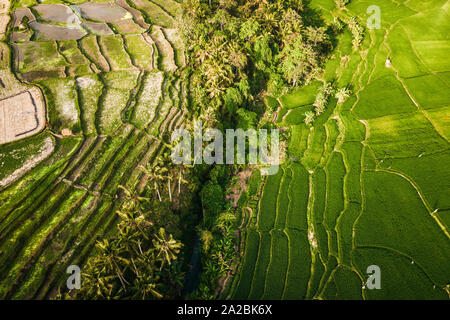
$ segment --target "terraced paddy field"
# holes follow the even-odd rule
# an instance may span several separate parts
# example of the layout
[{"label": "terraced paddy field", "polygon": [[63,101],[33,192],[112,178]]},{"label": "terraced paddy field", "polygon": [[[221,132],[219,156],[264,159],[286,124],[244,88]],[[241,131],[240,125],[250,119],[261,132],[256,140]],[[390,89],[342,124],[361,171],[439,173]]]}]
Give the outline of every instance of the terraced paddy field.
[{"label": "terraced paddy field", "polygon": [[[381,29],[368,29],[360,51],[352,51],[351,34],[347,31],[340,35],[339,43],[322,77],[323,82],[335,81],[337,88],[349,86],[354,94],[343,104],[331,99],[324,114],[317,118],[311,127],[304,125],[304,113],[312,109],[318,83],[314,83],[278,100],[282,105],[276,122],[282,127],[289,127],[292,132],[286,159],[278,174],[264,179],[260,191],[263,196],[252,199],[241,232],[241,263],[223,298],[241,299],[448,299],[450,294],[450,173],[449,115],[450,93],[448,54],[450,19],[450,2],[443,0],[417,1],[398,1],[382,0],[375,3],[381,8]],[[358,16],[364,24],[368,16],[365,9],[374,3],[368,1],[351,1],[340,14],[344,16]],[[371,290],[365,285],[368,278],[367,267],[378,265],[381,271],[381,290]],[[331,12],[337,10],[333,0],[317,0],[310,3],[327,19],[332,20]]]},{"label": "terraced paddy field", "polygon": [[[20,92],[32,92],[45,101],[46,109],[41,119],[40,133],[13,143],[0,145],[0,299],[39,299],[53,297],[57,288],[65,282],[67,265],[82,264],[91,253],[97,240],[114,231],[118,218],[116,212],[119,202],[113,200],[123,195],[117,186],[122,185],[131,190],[142,191],[148,177],[136,168],[154,160],[163,151],[163,136],[183,125],[186,103],[186,87],[189,81],[183,81],[184,50],[174,26],[174,16],[180,8],[179,3],[171,0],[162,2],[132,1],[89,2],[79,1],[69,6],[64,2],[38,3],[34,1],[16,1],[11,4],[11,23],[5,37],[9,45],[1,42],[0,105]],[[22,119],[20,114],[9,116],[8,121],[13,122]],[[151,13],[145,8],[152,5]]]},{"label": "terraced paddy field", "polygon": [[[447,57],[449,52],[450,2],[442,0],[380,0],[381,29],[366,29],[361,49],[352,50],[352,35],[348,30],[339,35],[336,47],[319,80],[272,101],[278,111],[273,120],[290,133],[285,160],[277,175],[262,178],[253,173],[247,192],[251,196],[246,202],[240,224],[240,262],[221,297],[232,299],[448,299],[450,294],[450,139],[450,66]],[[82,265],[93,252],[96,241],[114,232],[118,219],[116,213],[122,193],[118,185],[141,192],[149,178],[138,167],[156,159],[164,149],[163,138],[182,125],[187,114],[189,78],[185,72],[186,56],[176,23],[181,11],[180,3],[174,0],[58,1],[0,1],[0,124],[0,299],[50,299],[67,278],[67,265]],[[336,14],[345,20],[355,15],[364,25],[371,1],[353,0],[340,12],[333,0],[313,0],[309,5],[331,24]],[[324,113],[316,118],[312,126],[305,124],[305,112],[312,110],[318,88],[325,82],[333,82],[337,88],[349,87],[353,93],[343,104],[331,97]],[[367,267],[378,265],[381,271],[381,289],[369,290]],[[12,104],[23,107],[17,112],[3,112]]]}]

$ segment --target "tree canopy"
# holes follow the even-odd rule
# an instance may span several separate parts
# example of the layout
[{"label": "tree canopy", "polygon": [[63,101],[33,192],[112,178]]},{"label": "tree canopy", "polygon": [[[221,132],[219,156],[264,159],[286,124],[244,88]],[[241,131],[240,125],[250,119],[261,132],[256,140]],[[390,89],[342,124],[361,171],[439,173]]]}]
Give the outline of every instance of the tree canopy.
[{"label": "tree canopy", "polygon": [[320,75],[322,65],[331,47],[329,28],[310,18],[311,12],[306,9],[302,0],[277,0],[271,1],[249,0],[189,0],[184,2],[184,11],[181,29],[186,43],[190,66],[194,75],[191,79],[194,110],[200,115],[207,105],[212,106],[218,117],[228,114],[230,119],[240,107],[247,108],[263,90],[269,90],[272,95],[276,96],[282,93],[284,88],[303,85]]}]

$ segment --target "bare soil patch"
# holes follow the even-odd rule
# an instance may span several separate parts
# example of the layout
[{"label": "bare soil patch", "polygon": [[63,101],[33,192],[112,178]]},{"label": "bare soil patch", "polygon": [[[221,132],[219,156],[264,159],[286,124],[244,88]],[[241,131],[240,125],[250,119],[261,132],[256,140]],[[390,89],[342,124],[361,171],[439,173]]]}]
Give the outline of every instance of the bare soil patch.
[{"label": "bare soil patch", "polygon": [[27,17],[29,22],[33,22],[37,20],[29,8],[18,8],[17,10],[16,8],[12,14],[13,18],[13,23],[12,27],[14,28],[19,26],[22,21],[24,17]]},{"label": "bare soil patch", "polygon": [[43,20],[50,21],[65,23],[74,22],[79,20],[75,13],[73,12],[71,8],[65,5],[61,4],[39,4],[33,7],[40,15]]},{"label": "bare soil patch", "polygon": [[87,34],[80,26],[77,28],[72,27],[72,28],[44,23],[32,22],[30,25],[30,27],[37,32],[36,38],[39,40],[77,40],[81,38]]},{"label": "bare soil patch", "polygon": [[117,5],[121,6],[123,8],[128,11],[133,15],[134,19],[139,26],[146,30],[150,28],[150,25],[146,23],[140,11],[137,10],[129,6],[126,0],[116,0]]},{"label": "bare soil patch", "polygon": [[82,26],[88,29],[91,33],[99,35],[107,35],[115,33],[109,28],[109,27],[106,23],[94,22],[84,22],[83,21]]},{"label": "bare soil patch", "polygon": [[0,40],[3,40],[5,36],[6,32],[6,30],[10,17],[9,19],[9,15],[5,14],[4,14],[0,12]]},{"label": "bare soil patch", "polygon": [[33,135],[45,127],[45,108],[40,91],[36,88],[30,88],[28,91],[22,92],[10,97],[0,100],[0,144],[18,140]]},{"label": "bare soil patch", "polygon": [[99,21],[103,21],[111,23],[126,19],[131,19],[133,15],[123,8],[112,2],[87,2],[77,6],[80,10],[83,17],[90,20]]}]

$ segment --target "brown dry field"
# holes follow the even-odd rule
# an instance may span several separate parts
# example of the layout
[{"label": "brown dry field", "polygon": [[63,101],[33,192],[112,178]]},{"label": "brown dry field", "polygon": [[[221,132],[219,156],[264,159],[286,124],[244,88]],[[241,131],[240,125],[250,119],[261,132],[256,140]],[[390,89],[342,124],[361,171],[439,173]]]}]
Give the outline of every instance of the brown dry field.
[{"label": "brown dry field", "polygon": [[10,55],[10,50],[5,43],[0,42],[0,144],[6,143],[24,138],[32,135],[43,129],[45,125],[45,106],[42,94],[38,88],[26,86],[18,81],[11,72],[9,63]]},{"label": "brown dry field", "polygon": [[8,16],[9,8],[9,0],[0,0],[0,40],[3,40],[5,35],[7,25],[9,21],[9,14]]},{"label": "brown dry field", "polygon": [[26,91],[21,92],[10,97],[0,100],[0,144],[18,140],[30,136],[40,131],[45,126],[45,107],[41,96],[41,92],[36,88],[31,88]]}]

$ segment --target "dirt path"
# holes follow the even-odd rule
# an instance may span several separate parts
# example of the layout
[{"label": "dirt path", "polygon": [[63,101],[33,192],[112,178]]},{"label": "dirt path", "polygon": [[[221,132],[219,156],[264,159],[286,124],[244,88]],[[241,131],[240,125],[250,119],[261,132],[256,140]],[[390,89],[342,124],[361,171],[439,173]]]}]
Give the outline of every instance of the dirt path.
[{"label": "dirt path", "polygon": [[[283,106],[279,98],[277,98],[277,101],[279,105],[277,109],[273,114],[272,122],[275,123],[276,123],[278,119],[279,113],[283,107]],[[284,117],[283,118],[284,120]]]}]

